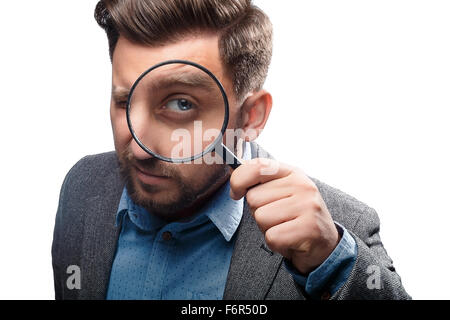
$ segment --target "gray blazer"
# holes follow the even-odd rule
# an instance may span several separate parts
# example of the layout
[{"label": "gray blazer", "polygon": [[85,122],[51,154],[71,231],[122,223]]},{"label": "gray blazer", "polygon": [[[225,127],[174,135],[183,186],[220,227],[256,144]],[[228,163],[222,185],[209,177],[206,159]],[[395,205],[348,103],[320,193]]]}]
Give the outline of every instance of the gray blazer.
[{"label": "gray blazer", "polygon": [[[115,152],[84,157],[69,171],[62,185],[55,223],[52,248],[55,294],[56,299],[105,299],[120,229],[114,226],[116,212],[124,184],[120,177],[117,157]],[[318,187],[327,206],[335,221],[346,227],[356,240],[358,249],[357,260],[348,280],[330,299],[409,299],[390,258],[382,245],[379,234],[379,218],[374,210],[352,197],[317,180],[312,178]],[[308,298],[302,288],[296,284],[291,276],[284,267],[282,256],[269,250],[265,243],[263,234],[259,230],[245,202],[243,217],[237,232],[237,237],[224,293],[224,299],[280,299],[287,300]],[[81,285],[79,289],[67,285],[67,281],[73,271],[68,267],[74,265],[80,267]],[[252,144],[252,157],[272,157],[256,144]],[[323,298],[329,297],[325,291]]]}]

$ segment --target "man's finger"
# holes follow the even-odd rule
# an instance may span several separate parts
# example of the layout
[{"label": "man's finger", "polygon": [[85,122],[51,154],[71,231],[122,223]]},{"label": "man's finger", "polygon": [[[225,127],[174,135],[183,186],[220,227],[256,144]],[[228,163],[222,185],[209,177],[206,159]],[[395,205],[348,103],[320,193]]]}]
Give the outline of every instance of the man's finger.
[{"label": "man's finger", "polygon": [[298,218],[276,225],[268,229],[265,233],[265,239],[266,243],[270,249],[281,254],[287,258],[289,258],[287,255],[291,249],[297,246],[301,246],[301,244],[306,235],[303,227],[302,226],[302,220],[300,216]]},{"label": "man's finger", "polygon": [[256,185],[287,176],[293,170],[292,167],[271,159],[254,159],[247,161],[235,170],[231,176],[230,180],[231,192],[231,197],[236,200],[241,198],[246,194],[248,189]]},{"label": "man's finger", "polygon": [[269,229],[275,226],[289,221],[295,219],[301,215],[303,205],[300,203],[298,197],[291,196],[267,204],[263,206],[256,209],[254,213],[254,217],[256,222],[260,229],[264,233]]},{"label": "man's finger", "polygon": [[263,206],[269,203],[288,197],[292,194],[292,187],[290,186],[288,177],[284,177],[279,179],[275,179],[267,182],[263,184],[259,184],[248,189],[246,195],[245,195],[247,203],[249,204],[250,208],[255,209]]}]

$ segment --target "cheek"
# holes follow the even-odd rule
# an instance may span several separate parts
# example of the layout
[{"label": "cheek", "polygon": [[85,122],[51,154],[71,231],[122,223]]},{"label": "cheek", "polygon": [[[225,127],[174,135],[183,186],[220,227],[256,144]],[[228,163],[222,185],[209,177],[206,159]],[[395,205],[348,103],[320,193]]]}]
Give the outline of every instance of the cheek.
[{"label": "cheek", "polygon": [[111,106],[110,111],[110,115],[112,128],[113,132],[114,140],[116,151],[120,152],[124,150],[129,144],[132,138],[131,134],[128,127],[126,117],[126,113],[125,109],[120,108],[116,108],[113,106]]},{"label": "cheek", "polygon": [[242,127],[241,111],[240,108],[233,106],[233,108],[230,106],[229,122],[228,123],[227,130],[224,137],[223,141],[226,146],[231,150],[237,147],[236,142],[245,140],[246,134]]},{"label": "cheek", "polygon": [[[196,189],[204,187],[206,182],[211,182],[211,177],[217,176],[219,173],[222,174],[224,170],[222,165],[214,165],[208,164],[202,163],[204,164],[181,164],[177,165],[179,173],[185,183]],[[214,181],[215,183],[220,181]]]}]

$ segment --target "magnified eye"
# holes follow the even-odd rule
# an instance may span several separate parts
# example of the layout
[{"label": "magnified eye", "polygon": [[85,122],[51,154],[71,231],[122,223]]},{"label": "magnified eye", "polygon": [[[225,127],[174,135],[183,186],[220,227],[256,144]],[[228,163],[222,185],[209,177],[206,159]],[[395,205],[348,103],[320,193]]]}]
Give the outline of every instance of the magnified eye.
[{"label": "magnified eye", "polygon": [[194,108],[193,104],[189,101],[185,99],[177,99],[166,102],[166,106],[167,108],[177,112],[182,111],[188,111]]}]

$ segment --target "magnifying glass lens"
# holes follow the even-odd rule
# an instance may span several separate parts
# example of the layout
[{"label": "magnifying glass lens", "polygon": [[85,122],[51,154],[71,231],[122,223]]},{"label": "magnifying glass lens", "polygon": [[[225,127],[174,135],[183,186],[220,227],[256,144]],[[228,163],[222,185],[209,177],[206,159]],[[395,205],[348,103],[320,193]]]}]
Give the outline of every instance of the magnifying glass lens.
[{"label": "magnifying glass lens", "polygon": [[127,110],[128,123],[134,138],[144,150],[163,160],[177,162],[193,160],[210,151],[221,138],[228,121],[228,102],[221,86],[217,79],[206,70],[193,65],[179,62],[173,62],[153,67],[140,76],[132,88],[128,101]]}]

